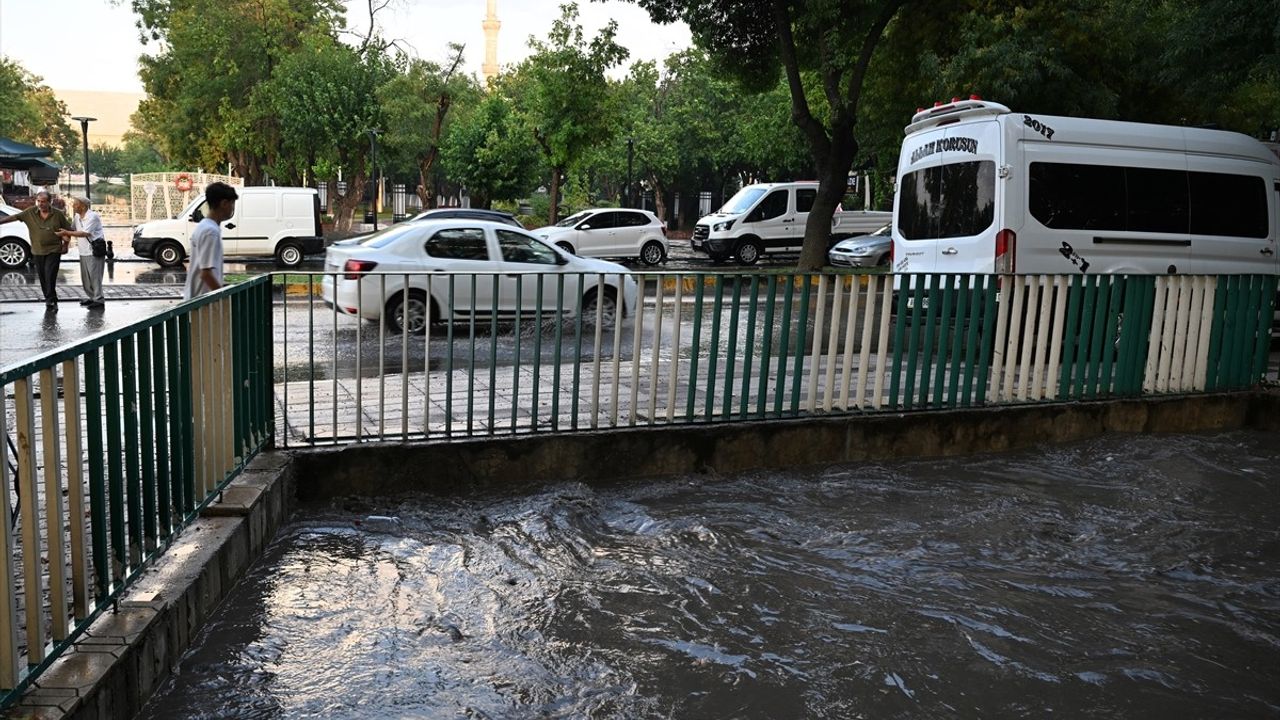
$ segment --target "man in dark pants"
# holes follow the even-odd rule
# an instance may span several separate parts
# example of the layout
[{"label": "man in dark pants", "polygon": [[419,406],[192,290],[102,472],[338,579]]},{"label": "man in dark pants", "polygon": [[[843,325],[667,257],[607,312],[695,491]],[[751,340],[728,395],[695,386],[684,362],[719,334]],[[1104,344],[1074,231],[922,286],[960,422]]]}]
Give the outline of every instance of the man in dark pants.
[{"label": "man in dark pants", "polygon": [[56,284],[62,254],[68,250],[69,240],[59,236],[59,230],[71,230],[75,227],[64,213],[51,205],[51,199],[48,191],[40,191],[36,197],[36,205],[9,217],[0,218],[0,224],[21,220],[27,226],[30,236],[33,268],[38,276],[48,311],[54,312],[58,310]]}]

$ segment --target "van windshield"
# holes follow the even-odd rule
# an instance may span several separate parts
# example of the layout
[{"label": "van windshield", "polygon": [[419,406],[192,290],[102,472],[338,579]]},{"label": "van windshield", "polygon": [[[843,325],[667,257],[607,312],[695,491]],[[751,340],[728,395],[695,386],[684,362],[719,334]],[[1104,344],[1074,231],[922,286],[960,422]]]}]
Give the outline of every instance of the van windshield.
[{"label": "van windshield", "polygon": [[973,236],[981,233],[990,227],[994,220],[995,165],[992,160],[948,164],[924,168],[904,175],[899,184],[900,199],[897,220],[899,230],[905,240],[918,240]]},{"label": "van windshield", "polygon": [[766,192],[766,188],[754,187],[748,187],[742,189],[729,200],[718,212],[726,214],[741,214],[747,212],[760,198]]}]

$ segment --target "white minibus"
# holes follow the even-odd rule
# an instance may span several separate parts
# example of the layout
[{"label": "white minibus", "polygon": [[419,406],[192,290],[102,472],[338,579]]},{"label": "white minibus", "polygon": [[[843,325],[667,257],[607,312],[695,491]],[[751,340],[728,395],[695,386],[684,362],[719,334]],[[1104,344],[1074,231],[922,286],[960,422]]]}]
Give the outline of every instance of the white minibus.
[{"label": "white minibus", "polygon": [[1280,160],[1259,141],[1241,134],[1217,130],[1017,113],[1004,106],[972,97],[917,112],[907,127],[898,165],[893,230],[893,268],[898,273],[1040,273],[1244,274],[1276,272]]}]

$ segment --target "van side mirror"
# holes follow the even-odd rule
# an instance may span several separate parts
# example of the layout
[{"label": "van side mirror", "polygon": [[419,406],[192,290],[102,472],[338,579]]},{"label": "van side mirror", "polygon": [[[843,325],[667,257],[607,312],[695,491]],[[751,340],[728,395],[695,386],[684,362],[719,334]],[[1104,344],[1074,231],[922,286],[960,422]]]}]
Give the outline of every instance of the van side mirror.
[{"label": "van side mirror", "polygon": [[203,214],[199,208],[193,210],[190,217],[190,222],[200,222],[204,218]]}]

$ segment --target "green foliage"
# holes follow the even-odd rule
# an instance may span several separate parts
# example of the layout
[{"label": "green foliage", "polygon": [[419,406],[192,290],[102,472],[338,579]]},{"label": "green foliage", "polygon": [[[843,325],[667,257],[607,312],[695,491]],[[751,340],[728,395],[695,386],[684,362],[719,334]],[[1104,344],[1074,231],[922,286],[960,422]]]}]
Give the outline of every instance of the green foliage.
[{"label": "green foliage", "polygon": [[149,138],[137,133],[126,133],[118,160],[120,174],[160,172],[174,169]]},{"label": "green foliage", "polygon": [[38,77],[32,74],[16,61],[0,56],[0,123],[0,133],[13,140],[52,150],[54,161],[69,162],[80,155],[81,132],[68,123],[66,107]]},{"label": "green foliage", "polygon": [[546,43],[530,38],[530,46],[534,53],[518,66],[514,77],[507,84],[552,171],[550,190],[552,206],[550,220],[555,221],[560,177],[566,169],[573,166],[590,147],[609,138],[616,128],[616,110],[605,72],[625,60],[629,52],[615,41],[617,22],[611,20],[591,42],[586,41],[581,26],[577,24],[578,11],[575,2],[561,5],[561,17],[554,22]]},{"label": "green foliage", "polygon": [[147,93],[135,117],[134,126],[158,140],[164,153],[182,166],[220,167],[229,162],[252,183],[261,180],[266,159],[281,134],[276,119],[251,101],[259,85],[271,78],[275,68],[306,43],[318,37],[332,37],[341,23],[341,4],[336,0],[131,0],[145,41],[159,41],[159,53],[140,57],[140,75]]},{"label": "green foliage", "polygon": [[385,124],[379,161],[386,174],[403,178],[412,177],[426,189],[433,187],[432,177],[434,166],[458,107],[467,108],[479,103],[481,91],[474,78],[461,72],[460,67],[463,61],[462,46],[454,44],[450,46],[450,57],[444,65],[420,60],[411,60],[378,89],[377,94]]},{"label": "green foliage", "polygon": [[487,207],[495,200],[514,201],[531,190],[536,184],[538,149],[522,117],[517,113],[511,100],[499,94],[490,94],[477,107],[456,119],[442,151],[443,169],[449,178],[468,189],[474,206]]}]

